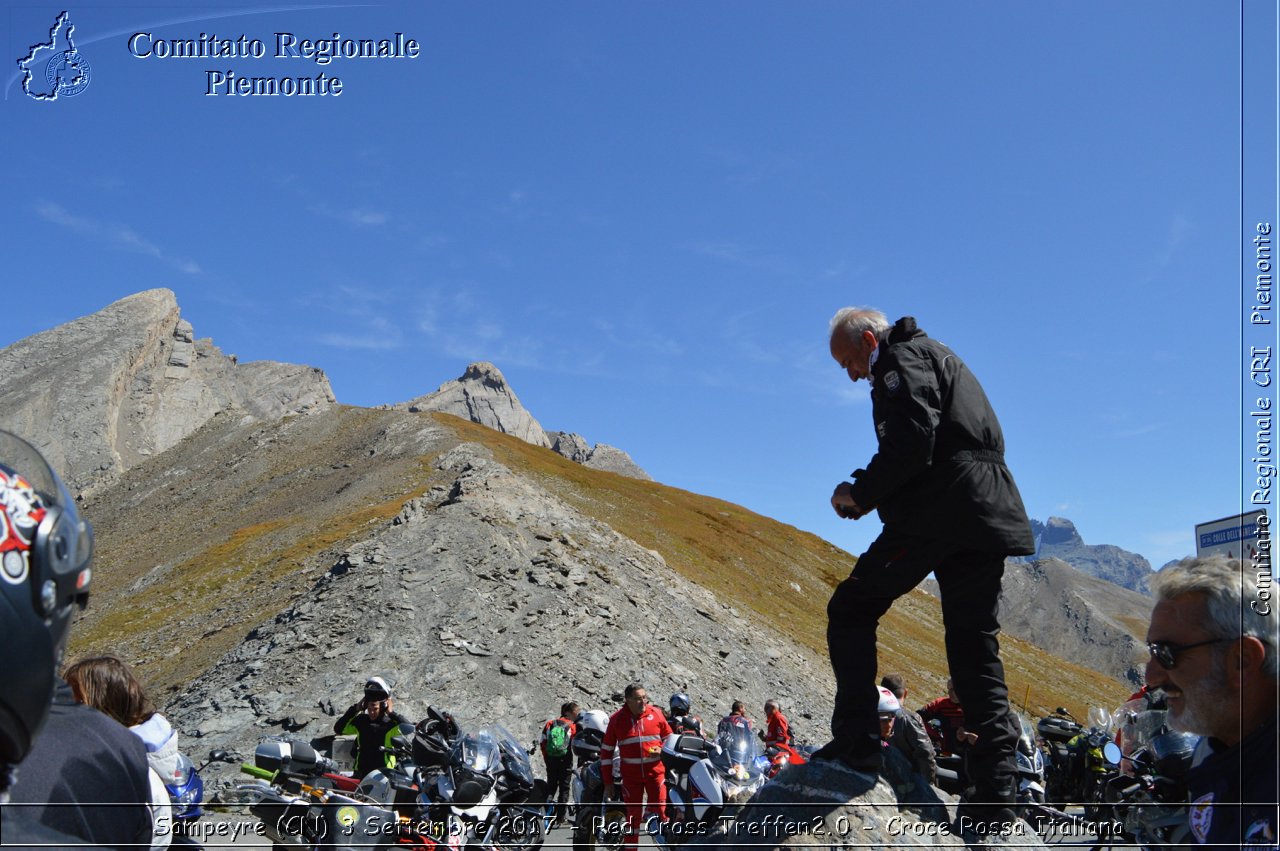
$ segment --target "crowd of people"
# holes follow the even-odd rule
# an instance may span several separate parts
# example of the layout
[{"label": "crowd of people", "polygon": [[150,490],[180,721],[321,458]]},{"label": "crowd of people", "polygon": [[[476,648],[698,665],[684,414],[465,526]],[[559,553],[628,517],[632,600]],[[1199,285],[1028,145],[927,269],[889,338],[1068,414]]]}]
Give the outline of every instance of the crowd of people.
[{"label": "crowd of people", "polygon": [[[944,749],[965,753],[966,785],[957,817],[978,833],[1008,830],[1015,818],[1017,724],[1011,712],[999,650],[997,605],[1006,558],[1034,552],[1029,521],[1004,456],[1004,434],[977,378],[949,347],[927,336],[911,316],[892,323],[878,310],[846,307],[830,321],[829,353],[851,381],[869,380],[877,452],[834,489],[829,503],[839,517],[855,521],[876,510],[884,527],[828,602],[827,646],[836,682],[830,739],[812,758],[862,772],[880,772],[885,747],[898,747],[926,779],[936,774],[926,722],[937,722]],[[0,681],[0,844],[66,847],[163,847],[171,841],[169,802],[162,790],[179,745],[171,727],[148,701],[140,682],[121,658],[97,655],[63,666],[71,618],[87,601],[91,584],[92,531],[54,470],[27,441],[0,430],[0,626],[9,646]],[[1191,833],[1203,844],[1277,847],[1277,615],[1271,607],[1269,549],[1265,574],[1230,558],[1192,558],[1162,569],[1152,583],[1155,601],[1147,633],[1146,683],[1166,696],[1170,726],[1203,737],[1187,779]],[[627,686],[622,707],[604,720],[596,709],[590,725],[603,730],[598,749],[606,788],[611,788],[615,757],[633,834],[642,810],[660,817],[664,805],[661,742],[673,732],[707,735],[686,694],[674,694],[665,713],[652,706],[643,685]],[[877,686],[876,627],[892,604],[932,572],[939,584],[949,673],[948,695],[909,712],[904,678],[890,674]],[[394,711],[390,685],[373,676],[358,701],[339,717],[334,732],[357,736],[356,773],[388,765],[384,746],[404,719]],[[543,728],[539,743],[557,802],[566,801],[573,738],[588,718],[568,701]],[[776,700],[765,704],[764,742],[790,744],[794,735]],[[755,727],[741,702],[735,702],[716,728]]]}]

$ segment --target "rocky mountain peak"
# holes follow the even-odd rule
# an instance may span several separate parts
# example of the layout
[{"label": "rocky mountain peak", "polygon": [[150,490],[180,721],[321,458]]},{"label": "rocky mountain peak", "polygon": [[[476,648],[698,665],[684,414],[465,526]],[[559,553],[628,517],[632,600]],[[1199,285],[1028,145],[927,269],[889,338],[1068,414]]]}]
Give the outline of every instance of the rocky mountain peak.
[{"label": "rocky mountain peak", "polygon": [[336,401],[324,372],[310,367],[269,362],[239,364],[206,339],[196,339],[191,322],[182,319],[175,294],[169,289],[153,289],[122,298],[99,311],[13,343],[0,351],[0,426],[32,439],[75,489],[89,489],[114,478],[146,458],[169,449],[219,414],[236,411],[245,416],[267,420],[321,409]]},{"label": "rocky mountain peak", "polygon": [[1147,583],[1152,573],[1151,564],[1142,556],[1113,545],[1093,545],[1085,543],[1072,521],[1059,517],[1050,517],[1045,523],[1031,519],[1032,531],[1040,540],[1038,558],[1055,558],[1086,574],[1103,579],[1142,594],[1149,594]]},{"label": "rocky mountain peak", "polygon": [[531,444],[550,448],[551,442],[538,421],[525,409],[499,369],[490,362],[474,362],[467,367],[462,376],[441,385],[436,391],[391,407],[412,412],[433,411],[447,413],[517,437]]},{"label": "rocky mountain peak", "polygon": [[495,364],[485,361],[470,363],[459,381],[464,382],[479,382],[492,389],[502,391],[507,389],[507,383],[505,377]]},{"label": "rocky mountain peak", "polygon": [[1042,527],[1043,531],[1042,544],[1060,544],[1083,545],[1084,541],[1078,532],[1073,522],[1068,519],[1060,517],[1050,517]]},{"label": "rocky mountain peak", "polygon": [[625,451],[603,443],[592,445],[579,434],[566,432],[547,432],[522,404],[498,367],[486,360],[469,364],[460,378],[444,383],[435,392],[390,407],[411,412],[437,411],[454,415],[519,438],[531,444],[549,448],[566,458],[589,467],[649,481],[650,476],[632,460]]}]

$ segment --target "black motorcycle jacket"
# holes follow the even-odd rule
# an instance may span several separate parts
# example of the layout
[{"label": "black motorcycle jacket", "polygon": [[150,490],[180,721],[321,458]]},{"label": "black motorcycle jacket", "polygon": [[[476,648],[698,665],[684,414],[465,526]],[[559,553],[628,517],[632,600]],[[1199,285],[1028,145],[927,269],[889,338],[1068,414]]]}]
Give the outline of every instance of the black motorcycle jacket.
[{"label": "black motorcycle jacket", "polygon": [[1001,427],[982,387],[966,366],[947,346],[926,336],[912,317],[903,317],[878,340],[879,355],[871,370],[872,413],[878,442],[877,451],[865,468],[855,471],[851,495],[860,507],[877,509],[885,526],[918,537],[956,541],[973,550],[1018,556],[1034,553],[1034,540],[1020,493],[1004,460],[1004,440]]},{"label": "black motorcycle jacket", "polygon": [[1276,848],[1279,826],[1277,822],[1277,723],[1273,720],[1248,736],[1234,747],[1229,748],[1212,739],[1205,738],[1196,752],[1196,760],[1186,774],[1189,804],[1188,819],[1192,833],[1200,843],[1246,848]]},{"label": "black motorcycle jacket", "polygon": [[355,776],[362,778],[371,771],[394,767],[396,761],[393,755],[382,751],[381,747],[390,747],[392,738],[400,733],[400,725],[408,723],[406,719],[395,711],[384,712],[376,722],[363,711],[363,705],[358,702],[351,706],[335,724],[334,729],[337,735],[355,735]]}]

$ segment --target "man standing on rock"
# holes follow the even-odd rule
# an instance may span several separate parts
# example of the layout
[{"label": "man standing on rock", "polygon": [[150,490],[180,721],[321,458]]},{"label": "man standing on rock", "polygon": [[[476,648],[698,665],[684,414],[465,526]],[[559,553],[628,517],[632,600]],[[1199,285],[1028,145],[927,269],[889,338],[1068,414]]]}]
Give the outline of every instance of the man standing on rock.
[{"label": "man standing on rock", "polygon": [[600,749],[600,765],[604,790],[613,789],[613,760],[616,750],[619,755],[623,798],[627,812],[627,836],[623,847],[634,849],[638,846],[637,829],[646,793],[650,818],[663,821],[666,804],[665,771],[661,758],[663,740],[673,732],[663,713],[648,703],[647,690],[635,682],[626,687],[623,707],[610,717]]},{"label": "man standing on rock", "polygon": [[1035,545],[1022,500],[1005,462],[1002,429],[978,380],[948,347],[928,337],[909,316],[891,325],[880,311],[845,307],[831,319],[830,353],[852,381],[869,379],[877,450],[865,467],[837,486],[829,502],[839,517],[856,520],[876,508],[885,527],[828,602],[828,645],[836,681],[831,740],[814,758],[839,761],[857,770],[877,771],[881,766],[876,685],[876,634],[879,617],[932,571],[940,588],[949,669],[966,710],[968,729],[977,735],[968,757],[970,787],[958,821],[980,833],[1013,822],[1017,781],[1015,751],[1019,730],[1010,712],[1003,667],[999,657],[997,607],[1006,556],[1032,554]]}]

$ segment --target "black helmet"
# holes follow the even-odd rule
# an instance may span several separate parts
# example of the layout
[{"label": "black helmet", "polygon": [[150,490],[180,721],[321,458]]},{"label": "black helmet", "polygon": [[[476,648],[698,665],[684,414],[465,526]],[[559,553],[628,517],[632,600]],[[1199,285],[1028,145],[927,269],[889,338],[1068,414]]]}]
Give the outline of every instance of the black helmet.
[{"label": "black helmet", "polygon": [[688,714],[691,709],[691,701],[687,694],[681,693],[671,695],[669,703],[673,714],[680,715]]},{"label": "black helmet", "polygon": [[92,531],[88,523],[80,519],[66,487],[38,451],[26,441],[0,429],[0,634],[6,638],[6,660],[0,675],[0,764],[21,763],[47,716],[53,692],[55,673],[61,663],[74,607],[87,604],[91,571]]}]

